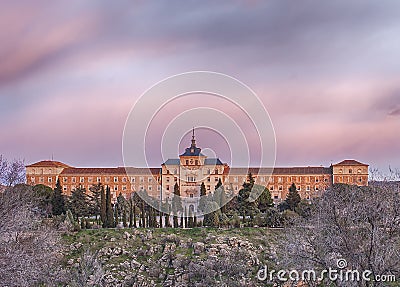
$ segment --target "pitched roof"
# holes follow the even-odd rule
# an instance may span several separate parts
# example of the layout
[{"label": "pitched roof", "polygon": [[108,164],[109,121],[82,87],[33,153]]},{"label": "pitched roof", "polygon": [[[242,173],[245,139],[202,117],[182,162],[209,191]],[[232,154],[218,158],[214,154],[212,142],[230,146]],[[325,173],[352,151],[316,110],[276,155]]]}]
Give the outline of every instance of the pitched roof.
[{"label": "pitched roof", "polygon": [[360,165],[369,166],[366,164],[364,164],[355,160],[344,160],[336,164],[334,164],[334,166],[341,165]]},{"label": "pitched roof", "polygon": [[178,165],[180,164],[180,160],[178,159],[169,159],[164,163],[162,164],[167,165]]},{"label": "pitched roof", "polygon": [[201,148],[195,147],[188,147],[190,148],[186,148],[184,153],[179,156],[204,156],[201,152]]},{"label": "pitched roof", "polygon": [[30,165],[25,166],[27,167],[58,167],[69,168],[70,166],[61,162],[57,161],[43,160],[45,161],[40,161],[32,164]]},{"label": "pitched roof", "polygon": [[205,161],[205,165],[223,165],[223,164],[220,160],[219,158],[206,158]]}]

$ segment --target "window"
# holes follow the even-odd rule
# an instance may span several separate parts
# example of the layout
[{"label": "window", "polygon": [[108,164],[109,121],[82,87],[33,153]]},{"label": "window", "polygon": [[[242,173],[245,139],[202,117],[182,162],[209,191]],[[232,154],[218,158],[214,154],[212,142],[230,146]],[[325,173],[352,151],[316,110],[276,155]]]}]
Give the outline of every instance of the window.
[{"label": "window", "polygon": [[127,178],[125,177],[123,177],[122,180],[123,183],[126,183],[127,182]]},{"label": "window", "polygon": [[274,180],[272,176],[269,178],[269,182],[272,183],[274,182]]},{"label": "window", "polygon": [[65,176],[63,179],[64,184],[65,183],[67,182],[67,178]]},{"label": "window", "polygon": [[116,184],[114,187],[114,191],[118,191],[118,186]]},{"label": "window", "polygon": [[349,169],[349,174],[352,174],[352,169]]},{"label": "window", "polygon": [[80,183],[84,183],[84,177],[80,177]]},{"label": "window", "polygon": [[307,184],[306,191],[310,191],[310,186],[308,185]]},{"label": "window", "polygon": [[52,169],[49,169],[49,173],[51,174],[52,173]]},{"label": "window", "polygon": [[319,182],[319,178],[316,178],[315,181],[316,182],[318,183]]},{"label": "window", "polygon": [[278,190],[279,188],[279,191],[281,191],[283,190],[283,186],[279,186]]},{"label": "window", "polygon": [[273,191],[274,190],[274,186],[270,186],[270,191]]},{"label": "window", "polygon": [[218,182],[219,181],[219,177],[215,177],[215,182]]},{"label": "window", "polygon": [[324,181],[327,182],[328,182],[328,178],[325,178]]},{"label": "window", "polygon": [[175,178],[174,176],[174,180],[176,183],[178,178],[176,176]]},{"label": "window", "polygon": [[238,186],[235,186],[235,190],[238,190]]},{"label": "window", "polygon": [[35,178],[33,177],[31,177],[31,182],[34,183],[35,183]]},{"label": "window", "polygon": [[93,182],[93,178],[92,177],[88,177],[88,181],[89,183]]},{"label": "window", "polygon": [[343,169],[341,169],[340,168],[339,173],[343,173]]},{"label": "window", "polygon": [[150,184],[153,180],[153,178],[151,177],[150,178],[149,176],[148,181]]},{"label": "window", "polygon": [[152,191],[152,186],[149,185],[148,188],[149,191]]},{"label": "window", "polygon": [[362,178],[359,178],[359,182],[361,183],[362,182]]},{"label": "window", "polygon": [[51,183],[52,182],[52,178],[50,177],[48,177],[48,182]]},{"label": "window", "polygon": [[123,191],[126,191],[127,188],[126,185],[123,185],[122,188]]},{"label": "window", "polygon": [[301,191],[301,186],[299,186],[301,185],[297,186],[297,191]]},{"label": "window", "polygon": [[40,183],[43,183],[44,182],[44,178],[42,177],[40,177],[39,180]]},{"label": "window", "polygon": [[274,199],[279,199],[279,196],[278,195],[274,195]]},{"label": "window", "polygon": [[166,191],[167,189],[169,192],[170,188],[168,184],[166,187]]},{"label": "window", "polygon": [[157,191],[161,191],[159,190],[161,189],[159,185],[157,185]]},{"label": "window", "polygon": [[210,185],[207,185],[207,190],[210,190]]},{"label": "window", "polygon": [[109,182],[110,181],[110,177],[106,177],[105,180],[105,182]]},{"label": "window", "polygon": [[118,182],[118,177],[114,177],[114,182]]},{"label": "window", "polygon": [[195,165],[198,165],[198,160],[195,160]]},{"label": "window", "polygon": [[278,183],[281,183],[282,181],[282,177],[279,177],[278,179]]},{"label": "window", "polygon": [[166,179],[166,182],[169,182],[170,180],[170,178],[168,176]]},{"label": "window", "polygon": [[143,183],[144,181],[144,177],[140,177],[140,183]]},{"label": "window", "polygon": [[211,180],[210,176],[209,178],[208,176],[207,181],[210,182]]},{"label": "window", "polygon": [[189,160],[186,160],[186,165],[189,165]]},{"label": "window", "polygon": [[193,194],[190,194],[190,198],[193,198]]},{"label": "window", "polygon": [[97,177],[97,182],[100,183],[101,181],[101,177]]},{"label": "window", "polygon": [[76,178],[74,177],[72,177],[72,182],[75,183],[76,182]]},{"label": "window", "polygon": [[357,172],[360,174],[361,174],[362,170],[360,169],[359,168]]},{"label": "window", "polygon": [[219,173],[217,168],[216,170],[215,168],[215,174],[218,174]]},{"label": "window", "polygon": [[63,188],[64,191],[67,191],[67,187],[65,185]]},{"label": "window", "polygon": [[317,186],[316,185],[314,189],[316,190],[314,191],[319,191],[319,187]]},{"label": "window", "polygon": [[197,179],[193,176],[187,176],[187,181],[190,182],[195,182],[196,180]]},{"label": "window", "polygon": [[135,182],[135,178],[133,177],[132,176],[130,180],[132,184],[133,183]]}]

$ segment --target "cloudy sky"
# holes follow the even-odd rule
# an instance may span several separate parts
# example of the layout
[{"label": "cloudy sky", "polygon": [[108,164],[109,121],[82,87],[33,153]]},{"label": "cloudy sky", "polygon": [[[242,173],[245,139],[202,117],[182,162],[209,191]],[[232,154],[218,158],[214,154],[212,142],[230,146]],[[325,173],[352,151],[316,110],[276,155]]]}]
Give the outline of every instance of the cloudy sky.
[{"label": "cloudy sky", "polygon": [[[364,0],[342,1],[277,1],[137,1],[120,1],[116,4],[105,1],[6,1],[0,11],[0,153],[9,158],[23,158],[28,163],[52,158],[77,166],[122,166],[122,137],[125,121],[132,107],[143,92],[158,81],[175,74],[195,70],[210,70],[230,75],[247,84],[258,95],[268,111],[275,128],[277,147],[277,166],[327,165],[350,157],[379,168],[400,167],[400,1],[368,1]],[[227,161],[228,153],[224,153],[225,143],[217,145],[205,131],[198,134],[198,144],[218,151],[222,159]],[[158,151],[154,153],[151,163],[161,162]]]}]

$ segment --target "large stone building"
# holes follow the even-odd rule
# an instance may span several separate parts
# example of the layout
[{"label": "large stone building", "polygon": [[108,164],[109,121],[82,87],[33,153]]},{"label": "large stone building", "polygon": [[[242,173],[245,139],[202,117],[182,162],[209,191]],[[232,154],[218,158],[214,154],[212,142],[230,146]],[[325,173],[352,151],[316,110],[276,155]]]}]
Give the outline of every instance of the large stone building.
[{"label": "large stone building", "polygon": [[175,183],[179,185],[181,194],[185,199],[185,204],[192,209],[197,209],[197,199],[200,194],[200,187],[203,182],[208,193],[213,192],[220,179],[226,191],[237,193],[250,172],[254,175],[256,183],[269,189],[273,198],[277,202],[285,198],[291,185],[295,183],[302,198],[310,198],[318,195],[334,183],[342,183],[360,185],[368,185],[368,165],[354,160],[345,160],[329,167],[306,167],[244,168],[230,167],[217,158],[209,158],[201,153],[201,148],[196,146],[194,130],[191,144],[177,159],[169,159],[158,168],[136,168],[132,167],[100,168],[76,168],[57,161],[42,161],[26,166],[27,183],[32,185],[43,184],[54,188],[56,181],[60,180],[64,193],[68,195],[77,187],[83,187],[87,189],[94,184],[101,183],[110,187],[114,200],[120,192],[127,197],[133,192],[145,189],[151,196],[165,200],[172,197]]}]

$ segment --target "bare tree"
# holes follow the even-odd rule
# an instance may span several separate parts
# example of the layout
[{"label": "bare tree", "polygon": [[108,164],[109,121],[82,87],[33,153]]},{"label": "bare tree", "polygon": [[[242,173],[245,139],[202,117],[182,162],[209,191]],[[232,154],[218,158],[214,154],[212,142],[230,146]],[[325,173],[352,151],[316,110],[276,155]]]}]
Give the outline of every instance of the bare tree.
[{"label": "bare tree", "polygon": [[[316,200],[312,215],[309,219],[301,219],[291,228],[287,230],[287,237],[282,247],[283,268],[293,268],[297,270],[306,270],[310,269],[321,270],[331,268],[341,269],[337,266],[339,259],[346,259],[348,269],[357,270],[361,273],[366,270],[372,271],[371,280],[381,275],[393,275],[399,278],[400,272],[400,213],[399,206],[400,200],[398,184],[394,182],[388,183],[379,182],[367,187],[359,187],[340,184],[327,191],[321,198]],[[360,280],[351,282],[338,281],[329,283],[337,286],[387,286],[385,282],[372,281],[367,285],[368,282]]]},{"label": "bare tree", "polygon": [[61,279],[59,265],[62,255],[61,250],[60,237],[55,229],[50,222],[40,216],[37,210],[31,187],[26,185],[18,185],[14,187],[9,187],[4,193],[0,194],[0,281],[2,286],[35,286],[41,284],[45,284],[51,286]]},{"label": "bare tree", "polygon": [[93,252],[88,249],[83,252],[83,253],[79,259],[80,259],[76,266],[71,270],[70,277],[68,281],[69,285],[73,287],[100,286],[104,286],[105,284],[103,279],[105,274],[98,256],[97,252]]},{"label": "bare tree", "polygon": [[7,186],[14,186],[15,184],[24,183],[26,178],[25,173],[25,166],[23,161],[21,160],[14,160],[11,162],[7,161],[4,157],[0,155],[0,183],[1,183]]}]

